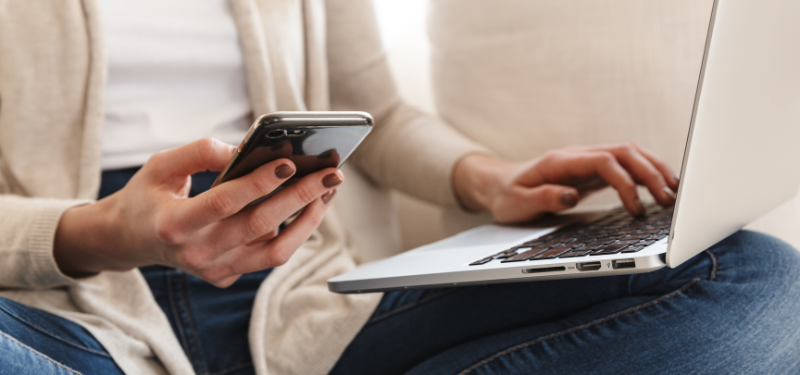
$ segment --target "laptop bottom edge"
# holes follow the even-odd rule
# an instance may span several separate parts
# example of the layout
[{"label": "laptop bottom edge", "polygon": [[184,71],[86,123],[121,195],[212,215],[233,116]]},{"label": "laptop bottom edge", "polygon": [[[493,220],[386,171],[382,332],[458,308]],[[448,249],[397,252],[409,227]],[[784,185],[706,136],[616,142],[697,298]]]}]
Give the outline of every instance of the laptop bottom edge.
[{"label": "laptop bottom edge", "polygon": [[633,254],[626,256],[620,254],[600,259],[593,257],[585,257],[572,259],[568,262],[540,265],[529,263],[517,266],[478,270],[470,270],[418,275],[412,275],[382,278],[373,278],[366,280],[347,280],[337,281],[333,279],[328,282],[329,290],[338,293],[360,293],[383,292],[399,290],[453,287],[507,283],[610,276],[651,272],[666,267],[665,252],[647,255]]}]

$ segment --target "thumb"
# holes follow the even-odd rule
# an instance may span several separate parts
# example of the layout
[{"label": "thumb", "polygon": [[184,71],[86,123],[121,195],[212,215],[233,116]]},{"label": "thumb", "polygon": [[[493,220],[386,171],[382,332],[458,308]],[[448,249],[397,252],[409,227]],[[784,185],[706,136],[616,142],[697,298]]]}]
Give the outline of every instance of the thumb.
[{"label": "thumb", "polygon": [[152,173],[158,178],[167,178],[173,176],[186,176],[207,170],[220,171],[226,166],[234,154],[236,147],[212,138],[204,138],[179,147],[159,152],[153,155],[145,165],[152,168]]},{"label": "thumb", "polygon": [[526,201],[530,202],[530,204],[536,207],[542,212],[559,212],[576,206],[580,199],[580,195],[577,189],[568,186],[552,184],[544,184],[533,188],[528,189],[525,194]]}]

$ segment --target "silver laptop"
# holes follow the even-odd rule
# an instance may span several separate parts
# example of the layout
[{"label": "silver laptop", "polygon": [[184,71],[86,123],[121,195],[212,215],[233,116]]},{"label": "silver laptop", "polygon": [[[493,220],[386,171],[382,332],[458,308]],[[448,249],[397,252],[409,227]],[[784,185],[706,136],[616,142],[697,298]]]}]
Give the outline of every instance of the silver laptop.
[{"label": "silver laptop", "polygon": [[713,7],[681,173],[681,181],[674,208],[662,209],[652,206],[644,218],[634,218],[619,209],[577,219],[559,218],[562,222],[523,226],[485,225],[327,280],[332,292],[349,293],[600,276],[650,272],[666,266],[676,267],[797,194],[800,183],[800,34],[800,1],[774,0],[716,0]]}]

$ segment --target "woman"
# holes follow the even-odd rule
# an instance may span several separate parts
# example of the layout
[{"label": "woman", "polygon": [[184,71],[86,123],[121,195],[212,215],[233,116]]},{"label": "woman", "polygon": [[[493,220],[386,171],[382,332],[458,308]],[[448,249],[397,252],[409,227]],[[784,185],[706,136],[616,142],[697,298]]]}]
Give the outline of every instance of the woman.
[{"label": "woman", "polygon": [[[798,253],[775,239],[751,233],[737,234],[677,269],[636,276],[348,296],[328,293],[324,281],[355,266],[345,234],[328,205],[345,176],[334,168],[314,173],[250,210],[239,211],[254,198],[266,194],[295,172],[289,160],[276,160],[237,180],[207,191],[214,174],[224,166],[254,115],[279,110],[365,110],[375,117],[377,126],[350,161],[375,181],[441,204],[491,212],[499,222],[521,221],[574,206],[586,192],[576,188],[600,180],[614,187],[632,215],[645,213],[634,186],[641,181],[661,205],[672,205],[678,181],[661,160],[633,144],[557,150],[526,163],[507,163],[445,126],[414,111],[398,100],[379,46],[369,1],[261,1],[138,3],[81,1],[11,2],[0,10],[0,211],[1,341],[5,352],[0,367],[12,372],[117,373],[338,373],[594,371],[618,351],[648,348],[646,361],[603,366],[609,372],[651,372],[666,369],[730,372],[740,364],[739,353],[770,352],[772,362],[759,357],[759,370],[791,371],[799,332],[787,323],[778,329],[764,322],[792,320],[798,303],[787,297],[798,292]],[[169,41],[184,47],[197,43],[195,53],[173,53]],[[732,322],[756,323],[760,332],[747,334]],[[279,225],[304,206],[303,213],[279,233]],[[744,252],[754,247],[763,256],[745,259]]]}]

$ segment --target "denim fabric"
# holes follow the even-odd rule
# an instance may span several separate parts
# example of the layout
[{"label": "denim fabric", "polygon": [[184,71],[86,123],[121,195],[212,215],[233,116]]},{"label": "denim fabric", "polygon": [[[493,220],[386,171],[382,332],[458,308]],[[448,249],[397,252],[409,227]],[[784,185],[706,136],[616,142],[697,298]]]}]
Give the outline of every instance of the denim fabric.
[{"label": "denim fabric", "polygon": [[63,318],[0,297],[0,374],[104,374],[113,375],[122,373],[105,349],[90,333],[80,326]]},{"label": "denim fabric", "polygon": [[[760,233],[740,231],[677,268],[636,275],[441,289],[414,290],[386,293],[367,324],[346,349],[331,374],[597,374],[800,374],[800,253],[783,242]],[[153,266],[141,270],[198,374],[253,374],[248,344],[248,326],[255,293],[270,270],[245,275],[230,288],[220,290],[201,280],[169,267]],[[0,373],[69,373],[68,368],[87,373],[115,374],[119,371],[97,341],[75,323],[0,298]],[[123,187],[135,169],[103,173],[103,194],[110,194]],[[209,172],[193,176],[193,196],[210,187],[216,175]]]},{"label": "denim fabric", "polygon": [[800,374],[800,253],[777,239],[754,232],[740,231],[676,268],[636,275],[387,293],[371,319],[345,351],[331,374],[731,374]]},{"label": "denim fabric", "polygon": [[200,279],[173,268],[158,266],[140,268],[157,302],[167,316],[174,331],[197,373],[201,375],[207,374],[222,375],[242,375],[255,373],[249,348],[248,331],[253,304],[257,290],[269,273],[270,269],[263,271],[244,275],[228,288],[220,289]]}]

